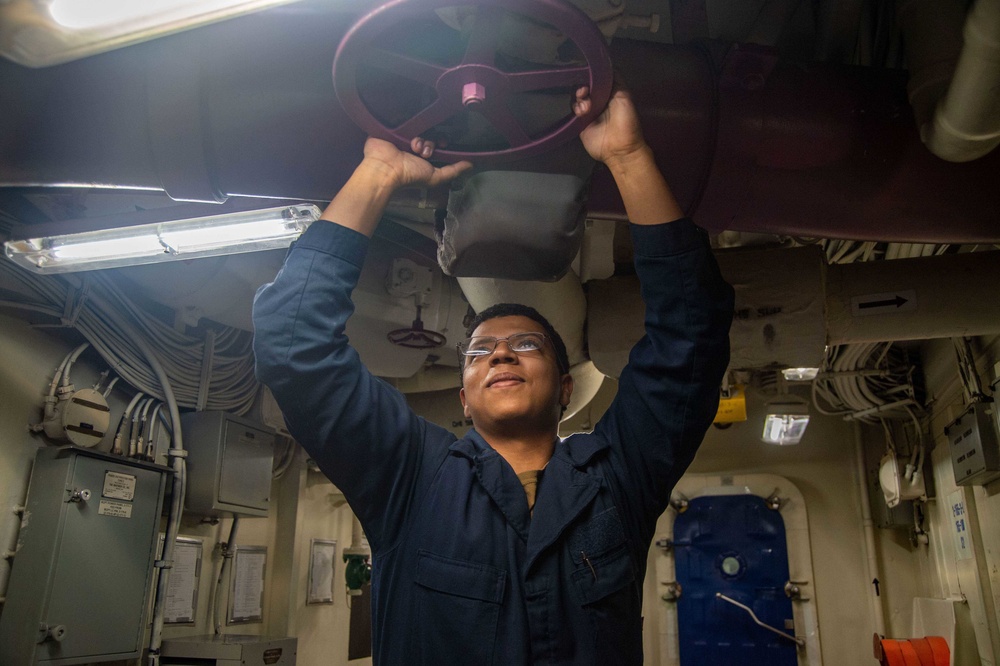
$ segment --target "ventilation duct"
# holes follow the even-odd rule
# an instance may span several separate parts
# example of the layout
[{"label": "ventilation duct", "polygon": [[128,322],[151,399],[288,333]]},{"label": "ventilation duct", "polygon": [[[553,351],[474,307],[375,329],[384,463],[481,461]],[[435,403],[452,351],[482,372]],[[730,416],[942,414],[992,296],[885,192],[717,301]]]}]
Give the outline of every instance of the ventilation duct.
[{"label": "ventilation duct", "polygon": [[[338,106],[329,75],[338,37],[346,32],[353,17],[306,3],[297,10],[263,12],[42,70],[31,70],[0,59],[0,187],[91,187],[165,191],[175,198],[213,202],[236,195],[324,202],[346,181],[361,154],[364,137]],[[750,47],[665,45],[617,39],[611,45],[612,59],[629,84],[644,119],[647,139],[658,155],[671,157],[659,164],[682,204],[708,230],[760,231],[805,236],[905,242],[997,242],[1000,238],[994,212],[1000,208],[1000,156],[996,151],[972,163],[949,164],[928,153],[921,143],[906,99],[904,73],[779,61],[772,50]],[[625,214],[607,170],[596,172],[587,206],[593,217],[620,218]],[[578,167],[532,159],[509,166],[521,172],[576,173]]]}]

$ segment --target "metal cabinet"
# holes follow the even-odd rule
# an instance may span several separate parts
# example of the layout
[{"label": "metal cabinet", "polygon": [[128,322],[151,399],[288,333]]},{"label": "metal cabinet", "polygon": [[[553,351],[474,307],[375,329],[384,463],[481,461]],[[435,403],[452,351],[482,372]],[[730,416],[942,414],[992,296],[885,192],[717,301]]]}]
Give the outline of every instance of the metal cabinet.
[{"label": "metal cabinet", "polygon": [[6,599],[0,619],[0,663],[15,665],[42,664],[65,665],[133,658],[141,654],[160,517],[169,468],[124,459],[77,447],[40,448],[33,468]]},{"label": "metal cabinet", "polygon": [[220,411],[206,411],[184,414],[181,419],[185,444],[188,451],[186,509],[192,513],[207,516],[234,514],[249,516],[266,516],[269,509],[273,459],[274,433],[251,421]]}]

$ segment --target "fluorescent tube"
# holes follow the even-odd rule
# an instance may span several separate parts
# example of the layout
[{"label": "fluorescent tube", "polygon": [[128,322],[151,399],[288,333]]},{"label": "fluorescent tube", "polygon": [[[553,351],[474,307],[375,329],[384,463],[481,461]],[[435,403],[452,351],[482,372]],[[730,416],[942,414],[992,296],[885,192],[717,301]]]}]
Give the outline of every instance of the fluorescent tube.
[{"label": "fluorescent tube", "polygon": [[43,67],[62,63],[210,23],[288,3],[295,0],[0,0],[0,55],[30,67]]},{"label": "fluorescent tube", "polygon": [[6,256],[20,265],[38,273],[57,273],[101,269],[239,253],[288,247],[321,213],[315,205],[297,205],[93,231],[89,231],[7,241],[4,245]]}]

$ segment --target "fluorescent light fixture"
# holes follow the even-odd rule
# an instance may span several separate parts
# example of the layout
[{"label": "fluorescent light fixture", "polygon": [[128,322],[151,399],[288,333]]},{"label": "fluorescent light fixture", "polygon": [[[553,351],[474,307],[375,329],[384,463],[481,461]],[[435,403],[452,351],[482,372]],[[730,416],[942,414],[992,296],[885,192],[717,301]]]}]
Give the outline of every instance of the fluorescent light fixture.
[{"label": "fluorescent light fixture", "polygon": [[797,444],[801,441],[809,421],[808,405],[803,399],[787,394],[783,394],[767,402],[766,406],[767,412],[761,437],[764,442],[779,445],[788,445]]},{"label": "fluorescent light fixture", "polygon": [[289,246],[321,213],[316,205],[297,205],[107,229],[7,241],[4,245],[6,257],[22,266],[39,273],[60,273],[110,268],[282,248]]},{"label": "fluorescent light fixture", "polygon": [[292,2],[294,0],[0,0],[0,54],[20,64],[32,67],[50,66],[229,18]]},{"label": "fluorescent light fixture", "polygon": [[792,381],[811,381],[815,379],[819,372],[819,368],[800,367],[802,368],[786,368],[781,371],[785,380]]}]

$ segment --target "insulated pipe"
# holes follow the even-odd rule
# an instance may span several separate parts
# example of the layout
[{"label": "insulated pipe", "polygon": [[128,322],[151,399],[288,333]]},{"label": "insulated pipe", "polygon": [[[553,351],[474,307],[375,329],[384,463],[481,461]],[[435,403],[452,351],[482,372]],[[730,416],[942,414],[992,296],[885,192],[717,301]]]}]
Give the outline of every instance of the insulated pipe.
[{"label": "insulated pipe", "polygon": [[939,105],[932,125],[921,127],[921,137],[933,153],[946,160],[958,162],[974,160],[987,154],[1000,144],[1000,0],[977,0],[967,19],[964,32],[964,47],[946,96]]},{"label": "insulated pipe", "polygon": [[[772,50],[737,45],[726,52],[710,45],[700,63],[693,49],[616,40],[611,46],[612,58],[627,80],[644,122],[644,135],[660,159],[660,167],[685,210],[710,231],[733,230],[856,240],[953,243],[972,242],[973,235],[1000,241],[994,213],[1000,206],[1000,150],[972,163],[953,164],[935,157],[922,145],[905,97],[904,73],[816,64],[805,66],[778,60]],[[588,206],[590,217],[619,217],[625,212],[607,169],[597,169]]]},{"label": "insulated pipe", "polygon": [[994,295],[995,285],[1000,284],[1000,250],[883,261],[831,265],[826,268],[826,310],[827,342],[831,345],[863,342],[898,341],[985,335],[1000,333],[1000,301]]},{"label": "insulated pipe", "polygon": [[363,535],[363,530],[360,521],[356,515],[352,513],[352,538],[350,548],[355,549],[359,549],[363,548],[363,543],[362,539]]},{"label": "insulated pipe", "polygon": [[[860,422],[854,421],[854,430],[856,469],[859,476],[858,483],[861,505],[864,530],[867,572],[866,577],[872,580],[880,579],[876,548],[875,536],[871,510],[871,502],[867,480],[865,456]],[[881,636],[886,634],[884,611],[880,596],[870,594],[869,599],[873,616],[875,633]]]},{"label": "insulated pipe", "polygon": [[[731,333],[733,345],[732,369],[771,367],[812,367],[822,359],[825,345],[946,338],[1000,334],[1000,301],[994,296],[994,286],[1000,283],[1000,250],[892,260],[825,265],[821,252],[794,250],[743,249],[718,252],[719,267],[736,288],[736,316]],[[620,276],[588,282],[588,340],[590,356],[604,374],[617,378],[627,362],[629,350],[643,335],[643,310],[637,287],[626,284],[630,278]],[[758,265],[772,280],[749,280],[746,266]],[[798,257],[813,254],[812,262],[800,261]]]},{"label": "insulated pipe", "polygon": [[968,3],[964,0],[899,0],[896,5],[895,16],[906,43],[906,57],[908,70],[907,95],[917,127],[922,127],[931,122],[937,105],[946,93],[962,48],[962,29],[966,20]]},{"label": "insulated pipe", "polygon": [[910,68],[909,97],[923,142],[934,155],[952,162],[964,162],[981,158],[1000,144],[1000,0],[978,0],[967,14],[965,1],[907,0],[897,5],[897,16],[906,41]]}]

